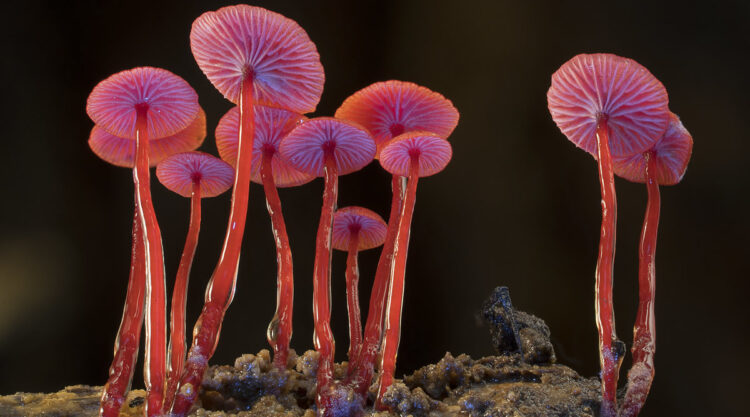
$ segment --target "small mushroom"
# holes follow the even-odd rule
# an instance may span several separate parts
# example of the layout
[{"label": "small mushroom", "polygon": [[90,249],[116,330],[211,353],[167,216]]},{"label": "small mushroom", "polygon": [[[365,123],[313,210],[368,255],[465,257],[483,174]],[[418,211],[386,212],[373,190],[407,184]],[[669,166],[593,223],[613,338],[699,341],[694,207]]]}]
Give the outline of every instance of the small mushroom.
[{"label": "small mushroom", "polygon": [[204,307],[194,330],[193,343],[171,412],[177,417],[184,417],[189,411],[195,399],[209,360],[215,351],[223,317],[233,298],[247,213],[254,135],[254,103],[273,105],[301,113],[314,111],[322,93],[324,75],[317,50],[305,31],[293,20],[259,7],[244,5],[235,5],[204,13],[193,22],[190,35],[191,49],[198,65],[207,77],[226,98],[239,106],[240,123],[236,169],[227,232],[220,258],[208,284]]},{"label": "small mushroom", "polygon": [[[359,351],[359,347],[362,342],[362,329],[358,287],[359,279],[358,256],[359,251],[375,248],[382,245],[386,236],[387,226],[385,222],[377,213],[363,207],[352,206],[338,209],[334,215],[332,234],[332,242],[333,248],[347,252],[346,274],[347,302],[349,321],[349,330],[350,344],[348,352],[350,363],[352,363],[352,355]],[[354,370],[350,367],[347,372],[351,374]]]},{"label": "small mushroom", "polygon": [[173,155],[164,160],[157,166],[156,173],[158,179],[165,187],[184,197],[191,198],[191,206],[189,228],[175,279],[172,296],[171,307],[170,332],[168,352],[168,372],[165,404],[171,404],[184,366],[185,356],[185,317],[186,299],[190,273],[199,237],[201,218],[201,199],[216,196],[231,188],[235,171],[230,165],[220,159],[205,153],[192,151]]},{"label": "small mushroom", "polygon": [[136,203],[146,252],[143,261],[146,266],[146,340],[148,344],[145,355],[144,374],[145,384],[148,395],[146,410],[147,415],[157,415],[162,412],[166,367],[166,304],[162,242],[161,234],[152,203],[150,190],[149,149],[150,139],[171,136],[184,129],[195,120],[200,110],[195,92],[183,79],[164,69],[149,67],[139,67],[112,75],[95,86],[87,100],[87,112],[96,124],[115,136],[136,139],[136,153],[133,171]]},{"label": "small mushroom", "polygon": [[655,294],[655,256],[660,209],[659,185],[673,185],[679,183],[684,175],[692,152],[693,141],[691,136],[674,113],[670,113],[669,125],[661,139],[648,151],[626,158],[613,160],[614,173],[633,182],[645,183],[647,187],[648,199],[640,240],[639,253],[639,304],[636,317],[632,350],[633,362],[628,375],[627,391],[618,412],[620,417],[630,417],[637,416],[647,397],[655,372],[654,366],[655,344],[655,316],[654,312]]},{"label": "small mushroom", "polygon": [[[252,181],[263,185],[277,253],[277,303],[276,310],[267,330],[267,338],[274,351],[274,364],[280,369],[286,369],[292,330],[294,286],[292,252],[290,246],[277,187],[289,187],[301,185],[312,181],[316,176],[298,171],[279,157],[278,149],[281,139],[307,118],[297,113],[282,109],[256,105],[254,110],[255,120],[255,136],[252,163]],[[216,142],[219,153],[223,159],[231,164],[236,164],[238,143],[239,117],[239,107],[233,107],[222,117],[216,129]]]},{"label": "small mushroom", "polygon": [[386,390],[393,382],[399,341],[404,289],[406,261],[411,223],[415,202],[417,185],[419,178],[433,175],[443,170],[451,159],[452,149],[448,141],[430,132],[413,132],[397,136],[382,150],[379,160],[384,169],[392,174],[408,178],[408,185],[401,212],[394,254],[392,281],[389,289],[388,304],[385,321],[385,335],[382,346],[381,373],[376,404],[376,408],[385,409],[382,400]]},{"label": "small mushroom", "polygon": [[368,131],[355,123],[328,117],[320,117],[308,121],[298,126],[283,139],[280,146],[281,156],[293,167],[302,172],[324,177],[324,188],[322,209],[316,239],[316,252],[314,264],[313,311],[315,329],[314,336],[314,346],[319,353],[316,401],[320,415],[331,416],[334,412],[331,406],[333,391],[332,387],[335,344],[330,325],[330,270],[332,222],[338,196],[338,177],[361,169],[373,160],[376,148],[375,143]]},{"label": "small mushroom", "polygon": [[[356,122],[368,129],[373,135],[378,147],[378,153],[392,138],[401,134],[416,131],[428,131],[444,138],[448,137],[456,127],[459,117],[458,112],[451,102],[440,94],[414,83],[394,80],[378,82],[356,92],[345,100],[335,113],[336,117]],[[382,338],[382,324],[384,320],[388,289],[391,276],[394,245],[406,186],[405,178],[394,174],[391,185],[392,199],[388,225],[388,231],[377,267],[369,304],[361,352],[357,352],[349,367],[350,373],[347,378],[357,392],[364,398],[371,383],[376,358]]]},{"label": "small mushroom", "polygon": [[669,116],[667,93],[662,84],[645,68],[633,60],[610,54],[579,54],[564,64],[552,75],[552,83],[547,95],[549,109],[553,119],[562,132],[576,145],[594,156],[598,163],[602,210],[602,220],[595,286],[596,298],[596,320],[599,333],[599,343],[602,389],[602,417],[613,417],[616,413],[616,392],[619,368],[622,358],[615,330],[612,300],[612,273],[615,250],[616,216],[616,201],[612,157],[625,157],[646,151],[661,137],[666,129]]}]

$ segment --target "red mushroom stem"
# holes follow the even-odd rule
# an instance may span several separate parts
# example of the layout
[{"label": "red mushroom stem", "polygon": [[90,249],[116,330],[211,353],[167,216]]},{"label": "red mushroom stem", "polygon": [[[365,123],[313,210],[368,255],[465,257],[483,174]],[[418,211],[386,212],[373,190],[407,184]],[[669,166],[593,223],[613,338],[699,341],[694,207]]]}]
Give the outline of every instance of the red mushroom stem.
[{"label": "red mushroom stem", "polygon": [[353,226],[350,228],[351,234],[351,238],[349,243],[346,266],[346,273],[347,301],[349,324],[349,332],[350,344],[348,354],[350,362],[359,350],[362,342],[362,328],[358,289],[359,279],[358,257],[359,243],[359,228]]},{"label": "red mushroom stem", "polygon": [[633,364],[628,374],[628,385],[624,400],[619,412],[622,417],[637,416],[647,397],[655,373],[654,364],[655,342],[655,317],[654,312],[655,290],[655,256],[660,209],[660,193],[656,178],[657,168],[657,159],[651,150],[645,154],[647,160],[646,169],[646,178],[648,201],[641,236],[639,250],[639,304],[634,331],[634,340],[632,348]]},{"label": "red mushroom stem", "polygon": [[185,243],[176,275],[171,304],[170,336],[168,349],[169,359],[168,379],[165,402],[165,411],[173,401],[178,382],[184,368],[186,343],[185,342],[185,333],[186,325],[185,320],[186,298],[190,272],[197,246],[200,231],[201,215],[201,195],[200,178],[195,178],[192,185],[190,223]]},{"label": "red mushroom stem", "polygon": [[387,233],[377,267],[369,304],[367,321],[365,325],[363,341],[349,373],[347,382],[352,384],[354,391],[364,397],[370,385],[374,371],[375,360],[380,347],[388,293],[389,284],[391,276],[395,244],[404,196],[406,188],[405,177],[394,175],[392,179],[392,202],[390,210]]},{"label": "red mushroom stem", "polygon": [[595,293],[596,319],[599,336],[600,359],[602,391],[602,401],[601,416],[606,417],[612,417],[616,415],[616,392],[619,368],[622,357],[613,348],[617,340],[614,323],[614,317],[612,297],[613,285],[613,267],[615,251],[616,227],[616,199],[613,170],[609,147],[609,137],[606,119],[601,119],[598,123],[596,132],[599,176],[602,199],[602,220],[599,249],[596,271]]},{"label": "red mushroom stem", "polygon": [[385,323],[385,335],[382,348],[381,371],[381,376],[376,403],[376,409],[381,410],[388,409],[382,404],[382,399],[387,389],[393,383],[396,363],[396,359],[400,338],[400,328],[404,289],[406,264],[411,224],[415,203],[417,185],[419,177],[419,155],[411,155],[411,162],[406,193],[402,207],[394,251],[394,255],[391,280],[388,298]]},{"label": "red mushroom stem", "polygon": [[267,207],[271,220],[277,256],[277,306],[276,311],[267,331],[267,338],[274,351],[274,365],[280,369],[286,369],[292,330],[293,303],[294,291],[292,254],[287,233],[280,200],[273,176],[272,165],[274,150],[270,149],[263,149],[261,164],[261,176],[267,203]]},{"label": "red mushroom stem", "polygon": [[137,105],[136,130],[136,158],[134,172],[136,207],[138,207],[142,225],[143,238],[145,247],[146,283],[146,345],[144,381],[148,393],[146,412],[148,416],[159,415],[162,411],[166,369],[166,292],[164,274],[163,252],[161,234],[151,199],[149,161],[149,138],[147,132],[147,104]]},{"label": "red mushroom stem", "polygon": [[242,82],[239,106],[240,124],[237,163],[227,232],[220,258],[207,287],[204,306],[193,331],[193,340],[172,409],[172,414],[177,417],[183,417],[188,413],[196,397],[209,360],[215,350],[224,315],[233,298],[247,211],[254,133],[253,86],[252,73],[247,73]]},{"label": "red mushroom stem", "polygon": [[132,236],[133,234],[130,274],[123,314],[115,345],[115,355],[109,371],[109,378],[103,390],[101,400],[100,417],[117,417],[131,383],[135,364],[137,357],[143,319],[146,279],[144,256],[145,249],[141,229],[141,221],[136,207],[133,222]]},{"label": "red mushroom stem", "polygon": [[319,415],[331,415],[335,410],[331,409],[331,393],[330,386],[333,379],[333,363],[335,351],[335,344],[330,324],[331,311],[330,306],[330,292],[331,288],[330,271],[332,223],[338,194],[338,169],[332,150],[327,149],[325,156],[323,204],[316,239],[316,254],[314,264],[313,298],[314,334],[314,346],[319,355],[317,377],[317,402]]}]

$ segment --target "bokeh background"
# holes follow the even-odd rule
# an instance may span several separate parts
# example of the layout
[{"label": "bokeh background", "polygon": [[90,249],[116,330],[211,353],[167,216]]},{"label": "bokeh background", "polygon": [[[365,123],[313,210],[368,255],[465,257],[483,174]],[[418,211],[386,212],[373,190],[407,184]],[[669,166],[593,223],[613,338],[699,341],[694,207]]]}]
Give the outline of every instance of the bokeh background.
[{"label": "bokeh background", "polygon": [[[637,59],[668,87],[671,105],[695,138],[694,155],[682,184],[662,189],[663,207],[657,258],[657,376],[643,416],[742,416],[747,389],[748,271],[750,124],[748,69],[750,3],[744,0],[708,2],[602,1],[303,1],[256,1],[299,22],[317,45],[326,71],[326,87],[316,115],[331,115],[347,96],[373,82],[395,78],[420,83],[449,97],[461,112],[460,124],[451,138],[455,158],[443,173],[420,182],[409,257],[399,374],[440,359],[446,351],[480,356],[492,353],[486,329],[476,319],[482,302],[496,285],[509,285],[515,306],[544,318],[552,330],[559,361],[590,377],[598,372],[597,339],[593,313],[593,279],[600,218],[595,160],[569,143],[550,119],[545,100],[552,72],[578,52],[610,52]],[[115,72],[140,65],[162,66],[184,77],[195,88],[208,115],[209,137],[201,150],[215,153],[212,131],[221,115],[231,107],[204,77],[191,56],[188,40],[191,22],[203,12],[231,3],[211,1],[10,2],[4,7],[1,34],[2,159],[0,179],[0,394],[57,390],[71,384],[100,384],[105,381],[123,302],[129,264],[132,199],[131,173],[102,162],[90,152],[86,143],[92,124],[84,112],[86,97],[97,82]],[[266,348],[265,330],[275,304],[275,255],[261,187],[254,185],[236,296],[226,318],[219,346],[212,363],[230,363],[237,355]],[[322,180],[281,192],[296,266],[294,348],[301,352],[312,347],[311,276]],[[644,186],[617,180],[619,212],[615,299],[619,335],[630,345],[637,297],[637,247],[646,194]],[[204,223],[188,299],[190,328],[201,308],[204,286],[219,255],[229,203],[228,196],[204,200]],[[154,199],[163,234],[168,276],[175,272],[187,227],[189,202],[153,182]],[[388,216],[389,176],[376,164],[341,179],[340,207],[356,203]],[[343,359],[348,342],[343,278],[345,254],[334,255],[333,325],[338,344],[337,358]],[[379,251],[361,254],[363,311]]]}]

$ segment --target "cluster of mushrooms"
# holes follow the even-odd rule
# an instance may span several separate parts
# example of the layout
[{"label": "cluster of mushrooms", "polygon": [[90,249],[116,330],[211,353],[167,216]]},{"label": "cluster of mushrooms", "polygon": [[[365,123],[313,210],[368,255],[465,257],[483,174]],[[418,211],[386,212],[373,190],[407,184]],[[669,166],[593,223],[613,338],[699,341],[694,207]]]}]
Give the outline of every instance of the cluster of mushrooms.
[{"label": "cluster of mushrooms", "polygon": [[[393,381],[399,340],[409,233],[419,178],[436,174],[445,168],[453,154],[447,138],[460,118],[451,102],[438,93],[406,81],[378,82],[349,96],[332,117],[305,118],[318,105],[323,89],[324,73],[316,47],[296,21],[259,7],[236,5],[203,14],[191,25],[190,46],[200,68],[224,97],[237,105],[220,119],[214,135],[220,158],[196,150],[206,138],[206,118],[195,92],[182,78],[162,68],[140,67],[114,74],[94,87],[87,101],[87,112],[95,124],[88,143],[97,156],[114,165],[132,168],[135,191],[131,264],[124,312],[115,344],[115,354],[101,400],[100,416],[117,417],[130,386],[142,327],[145,321],[145,358],[146,416],[185,416],[190,411],[218,339],[223,317],[233,298],[246,219],[250,181],[263,185],[277,251],[277,308],[266,333],[278,369],[286,369],[292,332],[294,282],[291,251],[277,188],[299,186],[322,176],[325,184],[313,270],[314,348],[319,352],[316,401],[318,416],[335,416],[343,386],[364,404],[377,367],[379,371],[375,408],[383,410],[382,397]],[[640,302],[635,329],[634,362],[620,415],[636,415],[644,402],[653,377],[654,331],[654,256],[659,209],[658,185],[674,184],[682,178],[691,152],[692,138],[668,109],[666,90],[642,65],[610,54],[578,55],[554,73],[548,99],[553,119],[568,138],[598,160],[602,195],[603,218],[596,286],[604,417],[618,415],[616,400],[617,377],[624,350],[615,335],[611,297],[616,213],[613,173],[648,185],[649,200],[641,243]],[[190,271],[200,231],[201,198],[216,196],[231,188],[232,194],[227,232],[220,258],[207,286],[204,305],[193,331],[192,345],[186,353],[185,303]],[[191,200],[190,225],[174,283],[168,317],[166,287],[162,239],[150,192],[150,168],[155,166],[158,179],[167,188]],[[361,169],[376,159],[392,176],[392,203],[387,224],[379,215],[363,207],[337,208],[338,177]],[[346,278],[349,325],[349,365],[344,380],[333,378],[334,342],[330,324],[331,248],[347,251]],[[383,245],[375,275],[364,329],[359,305],[357,252]]]},{"label": "cluster of mushrooms", "polygon": [[[602,392],[601,417],[637,416],[647,397],[654,375],[655,333],[654,302],[655,298],[655,255],[660,207],[659,185],[673,185],[681,181],[692,153],[693,139],[676,115],[669,110],[666,88],[647,69],[633,60],[610,54],[580,54],[566,62],[552,75],[552,83],[547,95],[549,109],[553,119],[562,132],[576,145],[592,155],[597,161],[601,193],[602,219],[598,257],[595,275],[595,307],[599,341]],[[616,336],[612,298],[617,208],[614,181],[614,174],[631,181],[646,184],[648,199],[639,245],[639,304],[635,321],[632,351],[632,366],[628,374],[627,388],[621,404],[617,404],[617,386],[620,367],[625,354],[625,345]]]},{"label": "cluster of mushrooms", "polygon": [[[343,388],[365,402],[376,366],[380,371],[376,408],[383,409],[381,398],[393,381],[398,347],[408,241],[418,179],[443,171],[453,154],[447,139],[458,123],[459,114],[450,101],[441,95],[413,83],[398,81],[378,82],[355,93],[345,101],[332,117],[305,118],[304,113],[314,112],[323,91],[324,73],[316,47],[296,21],[259,7],[236,5],[203,14],[193,23],[190,38],[192,52],[200,68],[220,92],[236,105],[220,119],[215,136],[220,158],[196,151],[206,137],[206,117],[192,88],[182,78],[162,68],[140,67],[115,74],[96,85],[87,100],[87,112],[95,124],[89,139],[90,148],[106,162],[133,169],[135,204],[130,275],[123,316],[115,344],[115,355],[101,399],[100,416],[117,416],[130,386],[142,325],[145,321],[145,413],[149,416],[186,416],[195,401],[204,374],[217,345],[222,319],[233,298],[247,212],[250,181],[263,184],[277,251],[277,308],[266,334],[278,368],[286,369],[292,332],[293,288],[292,255],[277,188],[301,185],[323,176],[325,182],[313,274],[314,348],[319,352],[316,403],[319,416],[334,416]],[[221,255],[208,284],[203,308],[194,328],[192,346],[185,352],[185,303],[189,277],[200,229],[201,198],[218,195],[232,188],[228,228]],[[174,283],[168,326],[162,237],[151,197],[149,168],[155,166],[159,181],[170,190],[191,199],[190,226]],[[338,177],[361,169],[376,159],[393,177],[393,199],[388,224],[377,214],[360,206],[337,209]],[[344,380],[335,380],[333,370],[335,344],[330,325],[331,248],[348,251],[346,277],[350,340],[348,372]],[[359,307],[357,251],[383,246],[364,328]]]}]

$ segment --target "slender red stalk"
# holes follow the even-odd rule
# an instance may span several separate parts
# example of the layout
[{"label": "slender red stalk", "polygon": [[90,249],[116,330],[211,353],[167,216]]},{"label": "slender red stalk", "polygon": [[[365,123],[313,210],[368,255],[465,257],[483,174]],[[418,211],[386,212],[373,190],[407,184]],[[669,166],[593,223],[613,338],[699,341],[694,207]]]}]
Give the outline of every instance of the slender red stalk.
[{"label": "slender red stalk", "polygon": [[209,360],[215,350],[224,315],[233,298],[247,211],[254,135],[253,87],[252,78],[248,74],[242,82],[239,107],[240,115],[240,123],[236,169],[227,233],[220,258],[207,287],[204,306],[193,331],[193,340],[172,408],[173,415],[179,417],[187,415],[196,397]]},{"label": "slender red stalk", "polygon": [[121,322],[115,342],[115,352],[113,361],[109,371],[109,378],[103,390],[101,399],[100,416],[105,417],[117,417],[131,383],[139,346],[143,318],[146,282],[144,243],[141,228],[141,222],[137,207],[134,214],[132,236],[133,234],[130,274],[125,303]]},{"label": "slender red stalk", "polygon": [[286,369],[292,330],[293,303],[294,291],[292,254],[283,216],[281,203],[272,173],[272,160],[274,151],[264,149],[261,164],[261,177],[266,197],[267,207],[271,219],[277,258],[277,305],[275,313],[267,332],[267,338],[274,351],[274,365],[280,369]]},{"label": "slender red stalk", "polygon": [[197,246],[200,231],[201,215],[201,195],[200,178],[193,181],[192,187],[190,220],[188,232],[177,272],[172,296],[171,309],[170,335],[168,352],[169,358],[168,380],[165,401],[165,412],[173,400],[178,383],[184,367],[186,343],[185,338],[186,325],[185,320],[186,298],[190,273]]},{"label": "slender red stalk", "polygon": [[412,155],[407,189],[402,208],[394,252],[394,256],[388,300],[385,328],[385,337],[383,341],[381,365],[381,376],[376,403],[376,408],[380,410],[386,409],[382,403],[382,398],[388,388],[393,382],[395,370],[397,353],[400,339],[400,328],[405,279],[405,273],[411,223],[415,204],[416,192],[419,175],[419,158]]},{"label": "slender red stalk", "polygon": [[655,290],[655,256],[660,209],[660,194],[658,184],[656,180],[657,160],[651,151],[644,155],[647,159],[646,170],[646,182],[648,194],[648,201],[641,235],[639,251],[639,304],[634,331],[634,340],[632,349],[633,363],[628,375],[628,385],[624,400],[619,412],[619,416],[626,417],[637,416],[646,399],[655,374],[654,362],[655,346],[655,317],[654,312]]},{"label": "slender red stalk", "polygon": [[358,289],[359,279],[358,259],[359,241],[359,230],[353,230],[351,239],[349,244],[346,267],[347,302],[349,322],[349,332],[350,344],[348,354],[351,362],[354,354],[359,351],[362,341],[362,328]]},{"label": "slender red stalk", "polygon": [[354,391],[364,397],[371,383],[376,358],[381,342],[389,285],[391,277],[394,249],[406,186],[404,177],[393,175],[392,180],[392,202],[389,217],[387,233],[377,267],[369,304],[367,321],[365,325],[363,342],[353,364],[348,371],[348,383],[352,384]]},{"label": "slender red stalk", "polygon": [[145,249],[145,260],[147,277],[146,294],[146,345],[144,381],[148,395],[145,413],[149,416],[159,415],[162,410],[166,368],[166,294],[161,234],[151,199],[149,161],[149,139],[147,133],[147,121],[146,114],[148,107],[144,104],[137,107],[136,128],[136,159],[133,173],[135,185],[136,205],[140,211]]},{"label": "slender red stalk", "polygon": [[316,239],[316,254],[314,264],[313,310],[315,330],[314,335],[314,346],[319,355],[317,378],[317,396],[318,416],[332,416],[335,410],[331,408],[330,386],[333,379],[333,365],[335,350],[335,343],[330,324],[331,311],[330,306],[330,293],[331,289],[330,272],[332,223],[338,195],[338,170],[332,152],[327,152],[325,159],[323,204]]},{"label": "slender red stalk", "polygon": [[600,120],[596,131],[598,154],[598,167],[602,200],[602,220],[599,250],[596,271],[595,295],[596,319],[599,337],[602,396],[601,417],[612,417],[616,415],[616,392],[620,359],[612,347],[617,339],[615,330],[612,298],[613,284],[612,279],[615,250],[616,230],[616,198],[613,171],[609,148],[608,131],[606,120]]}]

